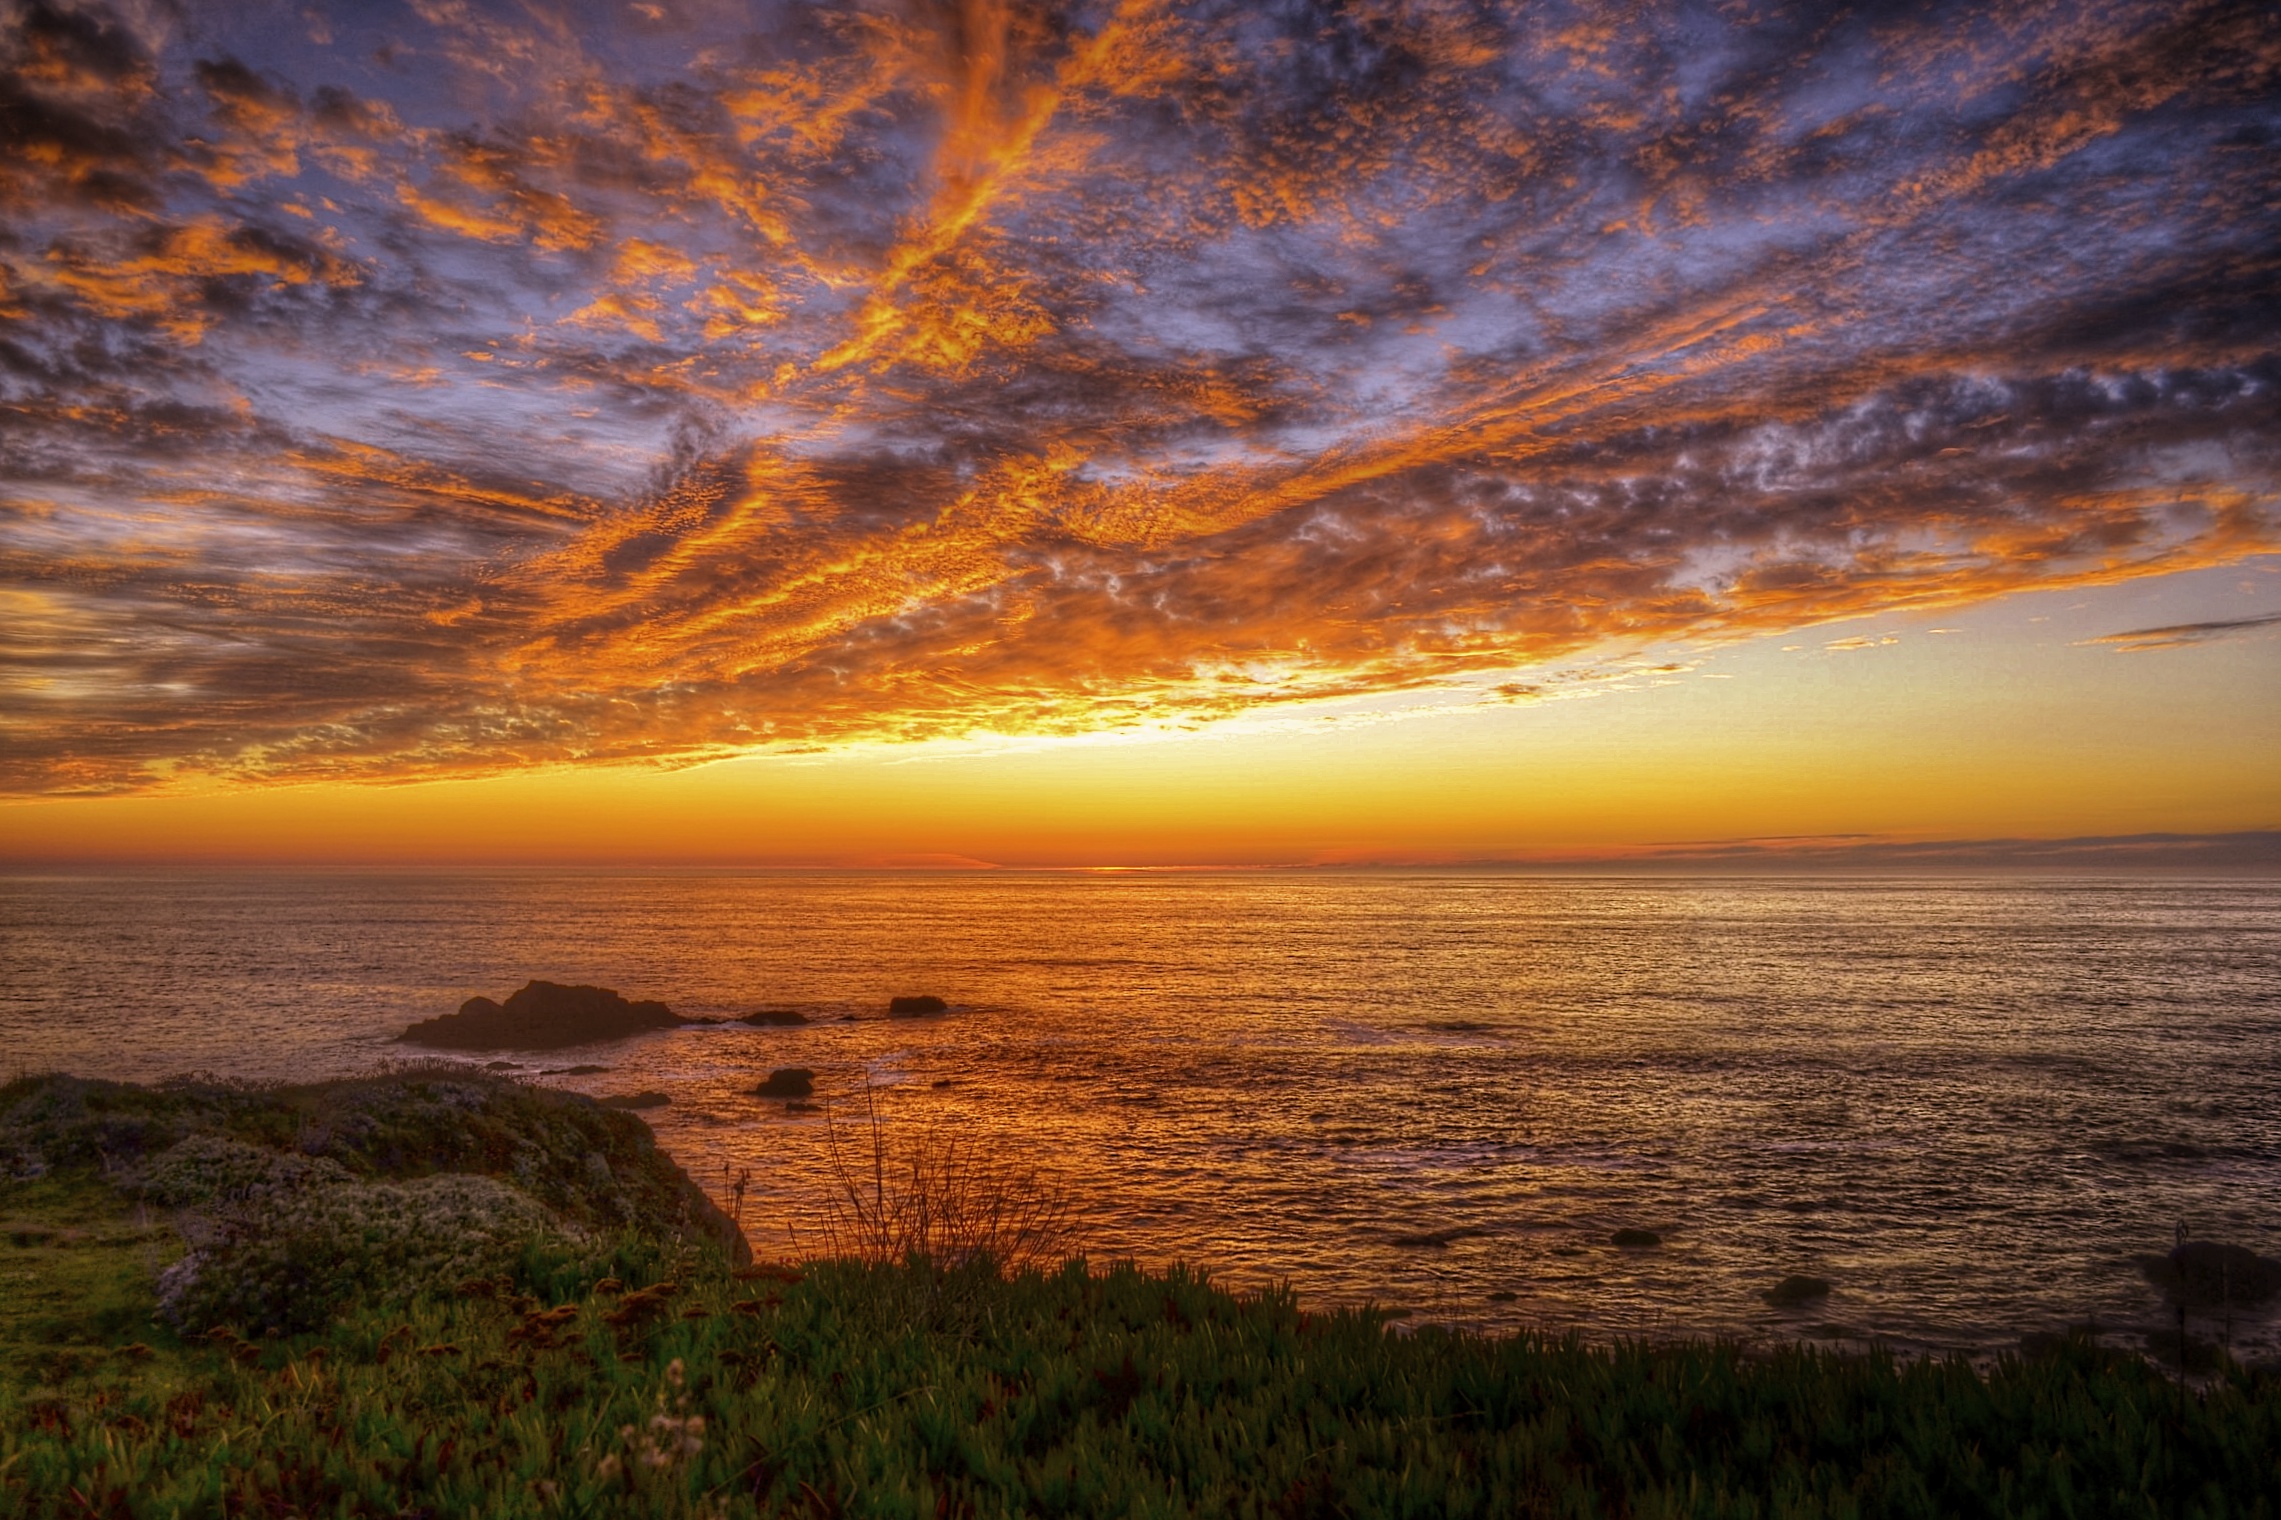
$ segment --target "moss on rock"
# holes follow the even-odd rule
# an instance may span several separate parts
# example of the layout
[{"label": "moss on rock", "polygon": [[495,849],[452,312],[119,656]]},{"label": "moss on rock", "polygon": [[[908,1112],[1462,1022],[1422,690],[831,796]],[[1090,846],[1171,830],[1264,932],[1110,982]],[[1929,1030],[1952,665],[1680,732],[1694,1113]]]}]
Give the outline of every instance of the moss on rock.
[{"label": "moss on rock", "polygon": [[145,1201],[171,1208],[206,1208],[239,1203],[258,1195],[350,1182],[353,1176],[339,1164],[326,1159],[259,1147],[220,1134],[192,1133],[141,1166],[128,1169],[122,1177],[127,1189]]},{"label": "moss on rock", "polygon": [[17,1179],[86,1177],[139,1204],[167,1209],[190,1252],[167,1269],[160,1286],[161,1312],[185,1330],[217,1325],[290,1332],[315,1328],[351,1299],[398,1300],[501,1271],[534,1254],[561,1257],[601,1240],[631,1236],[711,1244],[738,1265],[751,1259],[741,1232],[668,1157],[639,1118],[584,1098],[458,1067],[421,1067],[365,1078],[269,1089],[198,1079],[147,1087],[58,1076],[21,1080],[0,1089],[0,1174]]},{"label": "moss on rock", "polygon": [[531,1250],[572,1250],[582,1243],[561,1221],[518,1189],[487,1176],[440,1174],[401,1183],[343,1183],[260,1193],[226,1218],[216,1239],[166,1270],[159,1284],[159,1312],[186,1332],[221,1324],[250,1331],[305,1332],[326,1325],[338,1308],[353,1301],[396,1303],[509,1269]]}]

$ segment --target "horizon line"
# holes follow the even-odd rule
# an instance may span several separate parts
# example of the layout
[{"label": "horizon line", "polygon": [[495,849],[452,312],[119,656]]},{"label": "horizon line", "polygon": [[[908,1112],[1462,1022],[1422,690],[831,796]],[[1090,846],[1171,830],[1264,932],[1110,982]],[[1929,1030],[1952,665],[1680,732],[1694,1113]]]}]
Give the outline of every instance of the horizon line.
[{"label": "horizon line", "polygon": [[348,856],[327,860],[275,856],[167,855],[99,857],[38,856],[0,861],[0,876],[260,872],[281,874],[410,872],[488,874],[660,872],[867,875],[1134,875],[1437,872],[1532,875],[1877,876],[1949,874],[2281,876],[2281,827],[2218,832],[1919,840],[1871,835],[1751,837],[1524,853],[1376,852],[1354,857],[1211,861],[991,860],[950,852],[899,852],[835,858],[586,858],[478,860]]}]

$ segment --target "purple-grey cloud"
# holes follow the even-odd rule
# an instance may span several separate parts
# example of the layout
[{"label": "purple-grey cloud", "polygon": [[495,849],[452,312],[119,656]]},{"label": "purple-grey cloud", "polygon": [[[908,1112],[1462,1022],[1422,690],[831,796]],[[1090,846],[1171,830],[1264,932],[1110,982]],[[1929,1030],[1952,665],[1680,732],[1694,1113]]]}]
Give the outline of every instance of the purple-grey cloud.
[{"label": "purple-grey cloud", "polygon": [[683,762],[757,745],[1200,721],[1264,704],[1412,689],[1637,639],[1717,635],[2222,562],[2275,548],[2280,427],[2281,29],[2252,3],[1795,8],[1121,3],[963,6],[205,5],[175,13],[69,0],[11,0],[0,21],[0,462],[0,783],[17,790],[130,789],[175,774],[402,777],[560,760]]},{"label": "purple-grey cloud", "polygon": [[2242,637],[2281,625],[2281,613],[2254,617],[2213,620],[2118,632],[2099,636],[2085,642],[2114,646],[2126,653],[2183,647]]}]

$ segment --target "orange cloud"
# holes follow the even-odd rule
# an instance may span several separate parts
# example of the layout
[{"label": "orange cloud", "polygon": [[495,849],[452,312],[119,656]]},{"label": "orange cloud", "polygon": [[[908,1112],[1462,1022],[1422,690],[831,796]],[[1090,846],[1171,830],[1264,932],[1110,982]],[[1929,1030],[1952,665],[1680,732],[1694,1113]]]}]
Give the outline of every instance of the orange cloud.
[{"label": "orange cloud", "polygon": [[1119,0],[1044,10],[982,1],[858,11],[646,12],[588,24],[550,7],[425,0],[402,14],[328,13],[320,44],[219,6],[162,33],[97,5],[31,0],[0,26],[0,109],[23,147],[0,171],[0,500],[0,595],[13,598],[2,783],[19,790],[157,787],[176,777],[404,779],[560,761],[688,763],[757,747],[1188,725],[1301,703],[1468,684],[1541,694],[1548,666],[1640,640],[1736,638],[1828,620],[2226,563],[2281,547],[2272,90],[2281,45],[2254,6],[1997,7],[1962,18],[1740,17],[1714,7],[1470,9],[1394,0],[1309,12]]}]

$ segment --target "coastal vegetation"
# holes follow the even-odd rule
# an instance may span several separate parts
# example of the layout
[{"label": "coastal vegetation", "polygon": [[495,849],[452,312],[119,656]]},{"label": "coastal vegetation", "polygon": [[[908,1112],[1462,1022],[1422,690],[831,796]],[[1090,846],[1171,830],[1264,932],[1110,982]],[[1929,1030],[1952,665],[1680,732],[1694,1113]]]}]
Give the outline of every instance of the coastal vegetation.
[{"label": "coastal vegetation", "polygon": [[632,1114],[463,1070],[420,1069],[349,1083],[264,1091],[193,1082],[152,1089],[42,1077],[0,1087],[0,1512],[36,1515],[1276,1516],[2274,1514],[2281,1489],[2281,1379],[2225,1362],[2190,1385],[2134,1355],[2071,1339],[1989,1365],[1705,1344],[1612,1346],[1395,1328],[1372,1310],[1310,1313],[1288,1293],[1231,1294],[1196,1272],[1048,1260],[1054,1219],[1019,1205],[1013,1176],[947,1149],[901,1168],[849,1164],[847,1202],[818,1262],[752,1263],[731,1223],[661,1154]]}]

